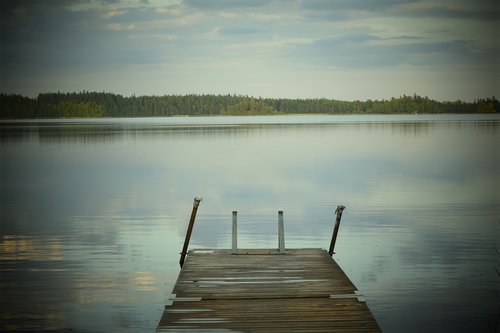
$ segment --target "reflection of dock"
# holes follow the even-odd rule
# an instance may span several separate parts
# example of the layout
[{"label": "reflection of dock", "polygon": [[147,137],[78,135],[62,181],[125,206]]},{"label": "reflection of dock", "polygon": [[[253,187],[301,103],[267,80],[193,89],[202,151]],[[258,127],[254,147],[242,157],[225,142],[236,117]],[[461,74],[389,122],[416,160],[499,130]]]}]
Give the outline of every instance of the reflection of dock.
[{"label": "reflection of dock", "polygon": [[157,328],[157,332],[377,332],[381,331],[371,312],[358,293],[355,286],[331,257],[334,247],[344,206],[338,206],[336,222],[329,251],[318,249],[285,249],[283,218],[283,211],[278,212],[278,249],[252,249],[246,250],[237,248],[237,213],[233,211],[233,233],[231,250],[194,250],[187,252],[188,245],[200,199],[196,197],[180,261],[181,271],[171,296]]},{"label": "reflection of dock", "polygon": [[356,288],[336,263],[324,249],[288,249],[282,253],[276,250],[266,250],[262,249],[244,250],[239,249],[237,254],[232,254],[230,250],[196,250],[190,251],[174,288],[170,303],[166,307],[156,332],[195,332],[199,331],[226,332],[380,332],[378,325],[367,306],[356,293]]}]

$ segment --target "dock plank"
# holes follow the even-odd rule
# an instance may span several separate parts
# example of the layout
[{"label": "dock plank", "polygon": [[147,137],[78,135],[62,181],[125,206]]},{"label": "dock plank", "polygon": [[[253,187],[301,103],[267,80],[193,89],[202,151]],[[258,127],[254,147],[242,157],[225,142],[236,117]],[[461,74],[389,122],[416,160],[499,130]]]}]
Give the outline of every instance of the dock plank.
[{"label": "dock plank", "polygon": [[356,296],[357,289],[334,260],[323,249],[290,249],[283,253],[267,249],[239,250],[239,254],[231,254],[231,250],[190,250],[173,291],[171,304],[167,304],[156,332],[382,332],[372,314],[364,302],[360,302]]}]

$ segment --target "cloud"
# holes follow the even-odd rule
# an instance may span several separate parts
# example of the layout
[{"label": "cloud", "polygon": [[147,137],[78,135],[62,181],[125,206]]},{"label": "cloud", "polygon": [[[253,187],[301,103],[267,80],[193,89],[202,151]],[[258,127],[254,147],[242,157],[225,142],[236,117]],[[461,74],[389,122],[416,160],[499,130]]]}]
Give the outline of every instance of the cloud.
[{"label": "cloud", "polygon": [[488,1],[478,1],[475,6],[469,8],[469,7],[464,4],[457,4],[449,5],[438,3],[414,3],[397,8],[393,11],[392,15],[411,17],[428,17],[445,18],[487,21],[495,21],[500,19],[500,5],[498,3],[491,3]]},{"label": "cloud", "polygon": [[278,14],[271,14],[255,13],[251,13],[251,16],[256,19],[260,21],[278,21],[282,19],[283,18],[282,15]]},{"label": "cloud", "polygon": [[[286,50],[287,56],[300,58],[304,61],[310,61],[321,66],[331,66],[339,68],[388,68],[404,64],[423,66],[471,64],[481,59],[481,53],[476,44],[471,41],[461,40],[455,40],[439,42],[429,42],[422,38],[411,36],[401,36],[386,38],[378,37],[372,34],[360,33],[358,34],[347,34],[329,38],[319,39],[311,43],[297,43],[292,45]],[[433,59],[429,63],[429,58]]]},{"label": "cloud", "polygon": [[251,25],[253,26],[239,26],[223,28],[217,29],[220,34],[230,35],[234,36],[235,35],[239,36],[250,35],[254,35],[259,34],[263,32],[263,30],[258,27]]},{"label": "cloud", "polygon": [[271,0],[217,0],[206,1],[204,0],[184,0],[183,3],[188,6],[199,9],[206,10],[225,10],[233,8],[241,8],[239,9],[247,8],[262,7],[269,4],[273,1]]},{"label": "cloud", "polygon": [[109,30],[116,31],[133,30],[137,27],[133,24],[128,24],[110,23],[112,24],[108,24],[107,27]]},{"label": "cloud", "polygon": [[335,20],[359,17],[361,13],[384,16],[415,17],[422,18],[427,17],[468,19],[493,21],[500,19],[500,6],[498,2],[493,0],[482,0],[473,2],[461,1],[460,0],[451,2],[441,1],[403,0],[384,0],[374,1],[352,0],[305,0],[301,2],[301,7],[307,11],[307,15],[314,16],[318,18],[331,19]]},{"label": "cloud", "polygon": [[235,18],[239,15],[233,12],[221,11],[220,13],[219,11],[219,16],[224,18],[228,18],[230,19]]},{"label": "cloud", "polygon": [[116,8],[111,8],[105,12],[102,16],[103,18],[108,19],[113,17],[120,16],[124,15],[126,12],[125,10]]},{"label": "cloud", "polygon": [[301,3],[301,7],[308,10],[323,11],[382,11],[388,8],[403,4],[412,3],[419,0],[381,0],[375,1],[353,0],[302,0]]}]

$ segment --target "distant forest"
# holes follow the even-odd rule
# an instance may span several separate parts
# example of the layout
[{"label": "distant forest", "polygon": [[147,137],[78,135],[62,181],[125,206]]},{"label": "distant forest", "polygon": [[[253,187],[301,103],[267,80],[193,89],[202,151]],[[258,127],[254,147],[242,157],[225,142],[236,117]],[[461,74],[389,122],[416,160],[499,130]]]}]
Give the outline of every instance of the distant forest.
[{"label": "distant forest", "polygon": [[125,97],[118,94],[103,92],[61,93],[40,93],[36,98],[32,98],[10,94],[0,94],[0,119],[29,118],[110,117],[155,117],[170,116],[237,115],[305,114],[386,114],[443,113],[500,113],[500,103],[495,97],[468,102],[461,101],[443,102],[416,95],[393,98],[386,100],[344,101],[328,99],[257,98],[237,95],[196,95],[138,96]]}]

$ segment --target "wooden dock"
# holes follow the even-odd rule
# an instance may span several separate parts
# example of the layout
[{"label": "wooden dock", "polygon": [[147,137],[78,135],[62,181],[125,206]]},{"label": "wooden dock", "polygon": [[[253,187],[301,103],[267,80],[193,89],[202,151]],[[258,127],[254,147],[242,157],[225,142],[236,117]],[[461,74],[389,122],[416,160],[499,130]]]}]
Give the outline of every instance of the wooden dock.
[{"label": "wooden dock", "polygon": [[166,306],[156,332],[382,332],[368,307],[357,293],[357,289],[334,260],[330,256],[327,251],[320,249],[286,249],[285,251],[261,249],[244,250],[239,248],[236,254],[231,250],[192,250],[188,253],[169,302]]}]

